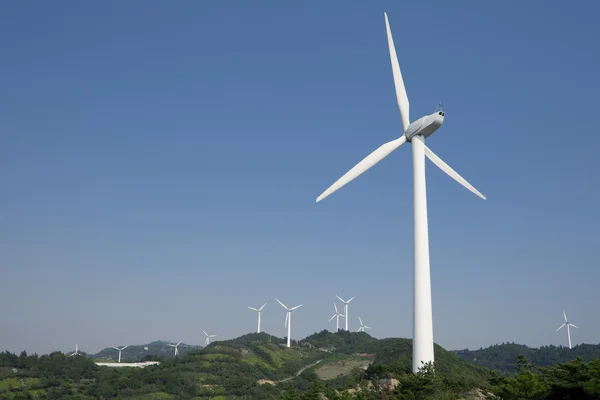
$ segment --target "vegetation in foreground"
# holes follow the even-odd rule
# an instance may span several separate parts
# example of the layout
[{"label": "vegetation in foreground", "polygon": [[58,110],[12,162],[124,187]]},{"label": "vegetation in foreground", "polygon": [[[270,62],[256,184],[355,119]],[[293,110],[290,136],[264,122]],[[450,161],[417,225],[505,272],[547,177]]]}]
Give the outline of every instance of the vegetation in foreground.
[{"label": "vegetation in foreground", "polygon": [[411,341],[406,339],[375,339],[367,334],[342,331],[334,333],[323,331],[294,344],[290,349],[283,346],[284,340],[264,334],[251,334],[229,341],[216,342],[201,350],[194,350],[176,358],[163,360],[160,365],[141,369],[100,367],[86,357],[73,357],[57,352],[42,356],[22,354],[0,353],[0,399],[264,399],[332,400],[363,399],[507,399],[600,399],[600,358],[585,362],[583,358],[550,366],[534,366],[522,355],[512,362],[517,373],[500,373],[465,361],[436,345],[435,375],[429,365],[421,374],[411,374]]}]

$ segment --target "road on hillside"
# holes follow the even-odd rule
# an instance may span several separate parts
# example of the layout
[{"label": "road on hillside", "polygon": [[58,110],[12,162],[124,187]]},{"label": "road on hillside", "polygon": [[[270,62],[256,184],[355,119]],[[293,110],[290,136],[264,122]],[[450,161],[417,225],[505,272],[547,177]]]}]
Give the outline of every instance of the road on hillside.
[{"label": "road on hillside", "polygon": [[285,378],[275,382],[276,384],[288,381],[298,376],[307,369],[312,367],[324,360],[321,359],[300,369],[295,375]]}]

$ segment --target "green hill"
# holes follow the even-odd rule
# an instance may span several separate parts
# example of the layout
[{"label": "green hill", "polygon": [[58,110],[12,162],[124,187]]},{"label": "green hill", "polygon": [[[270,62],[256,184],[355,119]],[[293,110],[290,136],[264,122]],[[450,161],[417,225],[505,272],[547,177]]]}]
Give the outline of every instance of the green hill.
[{"label": "green hill", "polygon": [[596,358],[600,358],[600,344],[595,345],[585,344],[575,346],[571,349],[561,346],[543,346],[539,348],[532,348],[525,345],[521,345],[513,343],[502,343],[504,344],[495,345],[477,350],[458,350],[453,352],[462,359],[477,365],[485,367],[502,372],[516,372],[517,368],[515,360],[517,356],[524,355],[533,364],[539,366],[548,366],[572,361],[581,356],[586,361]]},{"label": "green hill", "polygon": [[[330,348],[333,353],[340,353],[348,355],[357,354],[363,354],[372,356],[374,361],[370,370],[382,376],[386,373],[401,374],[412,373],[412,339],[391,338],[377,339],[363,332],[357,333],[342,331],[334,334],[326,330],[303,339],[300,343],[308,342],[319,348]],[[436,344],[434,350],[436,365],[436,372],[451,379],[466,378],[473,383],[483,385],[490,375],[490,371],[465,361],[452,352],[446,350]]]},{"label": "green hill", "polygon": [[[169,346],[170,342],[160,341],[155,341],[150,343],[141,345],[131,345],[122,351],[121,360],[123,362],[131,362],[143,360],[157,360],[165,358],[174,358],[174,348]],[[118,361],[118,351],[111,347],[108,347],[95,354],[87,354],[88,357],[98,361],[103,360],[107,360]],[[178,347],[178,351],[180,356],[192,350],[202,349],[203,346],[181,343]],[[120,345],[115,347],[121,348],[125,345]]]},{"label": "green hill", "polygon": [[[294,390],[307,390],[316,384],[334,390],[344,391],[372,381],[376,382],[389,375],[400,377],[410,375],[411,357],[411,339],[376,339],[364,333],[322,331],[297,342],[287,349],[284,340],[264,333],[247,335],[227,341],[217,341],[202,349],[190,349],[176,358],[166,358],[157,366],[142,368],[121,368],[99,367],[86,357],[70,357],[58,352],[45,356],[18,356],[0,352],[0,398],[23,398],[16,395],[36,394],[40,398],[66,398],[76,394],[78,399],[107,398],[140,399],[218,398],[277,399]],[[486,370],[462,360],[457,356],[436,345],[435,351],[438,364],[438,375],[458,380],[473,387],[486,387]],[[131,346],[135,349],[151,346]]]}]

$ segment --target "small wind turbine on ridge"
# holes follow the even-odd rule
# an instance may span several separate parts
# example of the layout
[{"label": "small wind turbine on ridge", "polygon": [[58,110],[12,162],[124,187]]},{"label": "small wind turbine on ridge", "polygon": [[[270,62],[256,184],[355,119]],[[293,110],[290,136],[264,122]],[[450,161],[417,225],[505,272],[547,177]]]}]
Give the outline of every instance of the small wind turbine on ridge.
[{"label": "small wind turbine on ridge", "polygon": [[172,347],[174,347],[174,354],[176,357],[179,353],[178,350],[178,346],[183,342],[181,341],[180,341],[176,344],[167,344],[167,346]]},{"label": "small wind turbine on ridge", "polygon": [[365,329],[372,329],[371,327],[364,325],[360,317],[359,318],[360,326],[357,332],[365,332]]},{"label": "small wind turbine on ridge", "polygon": [[113,349],[118,350],[118,363],[122,362],[121,361],[121,355],[122,351],[128,347],[130,346],[128,345],[121,348],[119,348],[115,346],[111,346]]},{"label": "small wind turbine on ridge", "polygon": [[[429,158],[436,166],[473,193],[485,200],[484,196],[434,153],[425,144],[425,140],[441,127],[444,121],[445,113],[437,107],[435,112],[410,123],[409,103],[392,36],[387,14],[384,13],[388,45],[397,101],[403,129],[400,137],[382,145],[361,161],[317,197],[316,202],[321,201],[353,180],[387,157],[394,151],[407,142],[412,143],[413,169],[414,255],[413,260],[414,287],[413,308],[413,372],[417,373],[425,363],[434,363],[433,329],[428,228],[426,183],[425,174],[425,157]],[[346,321],[348,316],[346,311]]]},{"label": "small wind turbine on ridge", "polygon": [[76,344],[76,347],[75,352],[74,352],[68,357],[76,356],[74,355],[79,355],[80,353],[78,349],[78,344]]},{"label": "small wind turbine on ridge", "polygon": [[336,319],[336,332],[340,331],[339,330],[339,317],[345,317],[343,314],[339,313],[339,312],[335,303],[334,301],[333,305],[334,303],[335,314],[330,318],[329,322],[331,322],[335,317]]},{"label": "small wind turbine on ridge", "polygon": [[291,346],[291,312],[301,307],[302,305],[303,304],[290,308],[289,308],[276,298],[275,299],[280,305],[286,309],[286,317],[284,326],[287,327],[288,331],[287,336],[287,347],[290,348]]},{"label": "small wind turbine on ridge", "polygon": [[343,300],[342,298],[337,295],[336,296],[337,298],[344,303],[344,307],[345,325],[345,330],[348,331],[349,329],[349,314],[348,305],[355,297],[350,298],[348,301]]},{"label": "small wind turbine on ridge", "polygon": [[266,302],[263,306],[257,309],[258,308],[248,307],[248,308],[257,312],[258,314],[258,324],[257,333],[260,333],[261,321],[261,313],[263,309],[266,305],[267,304]]},{"label": "small wind turbine on ridge", "polygon": [[205,344],[207,347],[210,343],[210,339],[217,336],[216,334],[210,335],[205,331],[203,330],[201,331],[206,335]]},{"label": "small wind turbine on ridge", "polygon": [[566,314],[566,313],[563,309],[563,313],[565,321],[557,330],[558,331],[562,328],[566,326],[567,328],[568,344],[570,350],[572,348],[571,343],[570,327],[579,328],[579,327],[569,322],[568,321]]}]

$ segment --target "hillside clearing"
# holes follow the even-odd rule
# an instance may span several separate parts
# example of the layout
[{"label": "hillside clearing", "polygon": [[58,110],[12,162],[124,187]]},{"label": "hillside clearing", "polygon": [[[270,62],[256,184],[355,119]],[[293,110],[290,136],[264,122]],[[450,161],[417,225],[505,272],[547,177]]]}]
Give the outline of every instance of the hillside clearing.
[{"label": "hillside clearing", "polygon": [[328,363],[317,368],[315,371],[320,380],[327,380],[334,379],[340,376],[344,376],[349,374],[356,368],[364,368],[368,366],[371,361],[370,359],[363,357],[353,357]]}]

